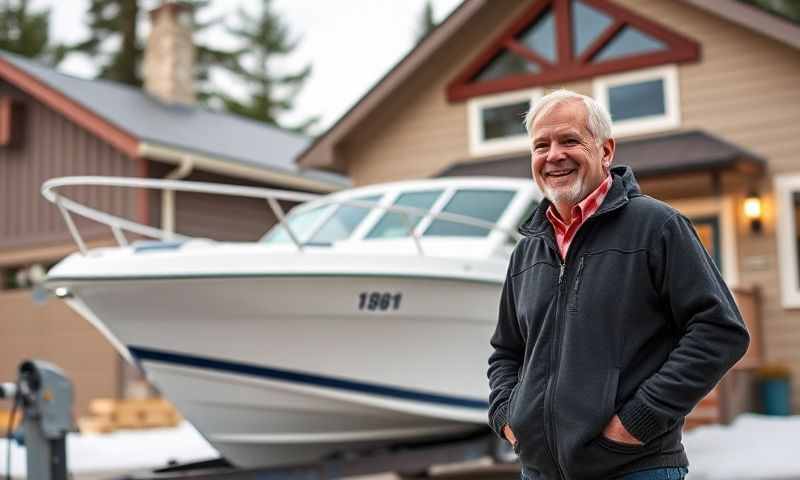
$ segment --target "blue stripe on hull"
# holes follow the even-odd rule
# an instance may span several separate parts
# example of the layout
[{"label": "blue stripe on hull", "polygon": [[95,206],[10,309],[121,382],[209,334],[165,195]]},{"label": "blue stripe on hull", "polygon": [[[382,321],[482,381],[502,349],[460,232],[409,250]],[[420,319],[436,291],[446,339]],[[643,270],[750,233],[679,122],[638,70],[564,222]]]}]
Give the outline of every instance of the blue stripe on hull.
[{"label": "blue stripe on hull", "polygon": [[134,346],[128,346],[129,351],[140,362],[144,360],[232,373],[283,381],[294,383],[341,390],[354,393],[363,393],[419,402],[456,407],[478,409],[488,409],[488,402],[460,397],[419,392],[412,390],[315,375],[224,360],[215,359],[159,350],[155,350]]}]

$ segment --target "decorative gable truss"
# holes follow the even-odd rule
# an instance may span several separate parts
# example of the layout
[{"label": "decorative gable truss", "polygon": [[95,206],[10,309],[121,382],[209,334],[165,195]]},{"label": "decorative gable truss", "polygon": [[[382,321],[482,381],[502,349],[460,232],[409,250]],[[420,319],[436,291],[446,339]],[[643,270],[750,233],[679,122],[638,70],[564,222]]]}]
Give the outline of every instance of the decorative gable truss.
[{"label": "decorative gable truss", "polygon": [[617,72],[673,63],[699,60],[700,48],[696,42],[606,0],[538,0],[492,42],[470,65],[447,86],[448,101],[458,101],[483,95],[564,82]]}]

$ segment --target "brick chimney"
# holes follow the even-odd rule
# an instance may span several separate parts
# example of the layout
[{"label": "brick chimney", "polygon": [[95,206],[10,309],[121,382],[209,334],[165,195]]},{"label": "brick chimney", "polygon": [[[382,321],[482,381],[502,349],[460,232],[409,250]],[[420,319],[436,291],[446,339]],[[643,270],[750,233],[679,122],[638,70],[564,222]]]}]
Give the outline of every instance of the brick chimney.
[{"label": "brick chimney", "polygon": [[165,2],[150,12],[151,28],[144,55],[144,88],[150,94],[167,103],[191,104],[195,102],[194,82],[194,67],[195,53],[192,38],[192,10],[190,5],[184,3]]}]

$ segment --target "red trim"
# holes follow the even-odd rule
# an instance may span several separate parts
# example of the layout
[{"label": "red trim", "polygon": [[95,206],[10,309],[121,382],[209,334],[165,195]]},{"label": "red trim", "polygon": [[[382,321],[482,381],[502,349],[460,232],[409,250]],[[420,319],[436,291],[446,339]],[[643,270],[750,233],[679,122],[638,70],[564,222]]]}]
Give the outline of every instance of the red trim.
[{"label": "red trim", "polygon": [[535,2],[530,9],[525,12],[508,28],[494,39],[462,72],[452,81],[448,87],[448,99],[450,99],[450,90],[453,85],[458,85],[467,84],[487,66],[500,52],[508,47],[508,42],[514,40],[514,36],[536,20],[545,10],[550,4],[552,0],[540,2]]},{"label": "red trim", "polygon": [[584,52],[578,59],[578,63],[582,64],[586,64],[609,42],[625,27],[625,23],[619,20],[617,20],[604,30],[597,39],[588,46]]},{"label": "red trim", "polygon": [[553,9],[555,17],[557,49],[558,55],[557,57],[560,64],[564,64],[569,63],[572,59],[571,10],[569,1],[557,1],[554,2]]},{"label": "red trim", "polygon": [[[604,12],[615,20],[588,48],[580,58],[573,58],[572,49],[571,15],[570,0],[550,0],[535,3],[518,18],[505,28],[483,52],[449,83],[446,90],[448,100],[452,102],[465,100],[472,97],[514,90],[561,83],[624,71],[673,63],[694,62],[700,59],[700,45],[693,40],[617,5],[608,0],[581,0],[586,4]],[[510,41],[519,33],[530,25],[551,5],[555,15],[558,61],[554,66],[543,65],[540,73],[512,75],[499,79],[476,82],[472,80],[501,49],[508,48],[517,54],[531,60],[536,58],[529,52],[527,56],[518,48],[528,49],[518,44],[511,47]],[[591,59],[627,24],[665,43],[668,48],[664,51],[633,56],[590,64]]]},{"label": "red trim", "polygon": [[59,112],[71,120],[107,142],[130,157],[135,158],[138,154],[138,139],[105,120],[53,88],[45,84],[38,79],[21,70],[3,58],[0,58],[0,77],[11,83],[51,108]]},{"label": "red trim", "polygon": [[528,49],[516,40],[509,40],[506,45],[508,50],[519,56],[536,64],[541,67],[541,70],[552,69],[554,65],[550,62],[533,51]]}]

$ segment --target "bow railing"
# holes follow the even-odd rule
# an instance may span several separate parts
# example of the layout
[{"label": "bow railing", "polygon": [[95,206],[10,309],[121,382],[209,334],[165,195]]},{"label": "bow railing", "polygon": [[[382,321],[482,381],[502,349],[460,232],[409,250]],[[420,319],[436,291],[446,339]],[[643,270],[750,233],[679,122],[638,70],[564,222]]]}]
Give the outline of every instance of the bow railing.
[{"label": "bow railing", "polygon": [[[42,185],[41,192],[45,199],[55,204],[61,213],[69,231],[82,254],[86,254],[88,249],[72,217],[75,214],[108,226],[117,243],[121,246],[129,245],[125,232],[165,241],[176,240],[188,240],[192,237],[143,224],[102,211],[68,198],[57,190],[66,187],[115,187],[202,193],[231,196],[265,199],[276,218],[298,250],[303,252],[305,245],[287,222],[287,217],[278,200],[303,203],[321,199],[322,195],[274,189],[192,181],[93,176],[75,176],[50,179]],[[413,207],[393,205],[382,205],[374,201],[336,198],[330,195],[324,205],[344,205],[399,213],[403,216],[408,235],[412,239],[419,254],[424,255],[419,232],[415,231],[416,223],[411,219],[426,217],[503,233],[508,237],[518,241],[520,235],[516,232],[486,221],[463,215],[445,212],[432,213],[427,210]]]}]

